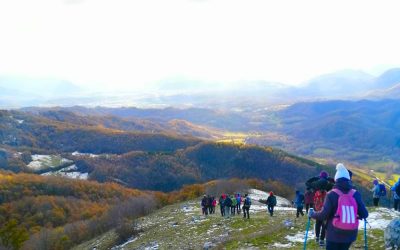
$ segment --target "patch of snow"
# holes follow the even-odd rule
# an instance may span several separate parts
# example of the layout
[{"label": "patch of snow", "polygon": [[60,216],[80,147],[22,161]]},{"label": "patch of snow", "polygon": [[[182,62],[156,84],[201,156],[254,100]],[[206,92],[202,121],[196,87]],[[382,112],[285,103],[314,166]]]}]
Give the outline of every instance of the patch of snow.
[{"label": "patch of snow", "polygon": [[88,173],[74,172],[69,172],[65,174],[65,177],[73,179],[87,180],[88,178]]},{"label": "patch of snow", "polygon": [[[40,170],[46,168],[51,168],[58,167],[53,165],[53,158],[58,157],[60,156],[48,155],[41,155],[35,154],[30,157],[32,157],[32,161],[27,165],[27,167],[35,171]],[[59,164],[61,164],[72,163],[73,161],[63,158],[59,158]]]},{"label": "patch of snow", "polygon": [[154,242],[150,243],[150,246],[147,246],[143,249],[148,250],[155,250],[159,249],[159,244],[157,242]]},{"label": "patch of snow", "polygon": [[34,161],[30,162],[27,166],[29,168],[35,171],[38,170],[42,169],[42,162],[38,161]]},{"label": "patch of snow", "polygon": [[[294,235],[288,235],[285,237],[289,242],[298,243],[304,242],[305,236],[305,232],[299,232]],[[315,239],[315,236],[313,231],[311,227],[310,230],[309,229],[307,240],[310,240]]]},{"label": "patch of snow", "polygon": [[[249,197],[253,200],[257,201],[262,200],[267,200],[269,193],[256,189],[250,189],[249,192]],[[277,206],[282,207],[291,207],[292,205],[290,201],[283,197],[275,195],[277,200]]]},{"label": "patch of snow", "polygon": [[291,248],[293,246],[292,243],[283,244],[281,243],[275,243],[271,246],[278,248]]},{"label": "patch of snow", "polygon": [[16,119],[16,120],[18,124],[22,124],[24,121],[25,120],[20,120]]},{"label": "patch of snow", "polygon": [[74,152],[70,154],[73,156],[88,156],[92,158],[99,157],[99,155],[90,153],[81,153],[77,151]]},{"label": "patch of snow", "polygon": [[[391,209],[385,208],[377,208],[376,211],[369,213],[369,217],[367,219],[368,225],[367,223],[367,228],[375,229],[384,230],[394,218],[396,218],[400,217],[400,212],[395,211]],[[359,221],[359,229],[362,230],[364,229],[364,221]]]},{"label": "patch of snow", "polygon": [[181,209],[181,211],[183,211],[185,213],[190,213],[195,211],[196,209],[195,207],[186,205],[183,205]]},{"label": "patch of snow", "polygon": [[51,160],[51,156],[49,155],[40,155],[36,154],[31,156],[33,161],[49,161]]},{"label": "patch of snow", "polygon": [[111,250],[123,250],[125,246],[136,241],[139,238],[137,237],[133,238],[130,239],[124,243],[120,245],[112,247]]},{"label": "patch of snow", "polygon": [[61,160],[61,164],[72,163],[73,161],[69,159],[63,158]]},{"label": "patch of snow", "polygon": [[51,171],[41,174],[43,176],[57,176],[74,179],[87,180],[88,178],[88,173],[82,173],[78,171],[72,171],[78,169],[76,165],[74,164],[68,167],[64,168],[63,168],[57,171]]}]

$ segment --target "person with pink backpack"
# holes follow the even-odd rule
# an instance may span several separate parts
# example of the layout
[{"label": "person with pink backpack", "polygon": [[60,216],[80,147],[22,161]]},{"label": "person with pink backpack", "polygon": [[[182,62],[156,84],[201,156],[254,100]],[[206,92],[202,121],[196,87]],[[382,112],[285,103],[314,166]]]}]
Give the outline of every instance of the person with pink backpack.
[{"label": "person with pink backpack", "polygon": [[343,164],[339,163],[336,167],[335,184],[332,190],[327,194],[321,211],[318,212],[310,211],[309,216],[314,219],[322,221],[327,220],[326,231],[326,250],[348,250],[357,237],[359,220],[368,218],[368,212],[361,198],[361,194],[353,188],[349,172]]}]

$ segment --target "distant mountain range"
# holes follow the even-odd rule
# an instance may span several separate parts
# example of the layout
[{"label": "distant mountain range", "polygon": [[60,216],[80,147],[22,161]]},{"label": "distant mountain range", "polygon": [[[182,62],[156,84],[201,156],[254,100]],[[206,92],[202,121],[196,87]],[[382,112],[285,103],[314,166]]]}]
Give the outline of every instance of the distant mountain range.
[{"label": "distant mountain range", "polygon": [[[49,106],[61,105],[66,106],[80,105],[99,106],[130,106],[135,105],[147,107],[161,106],[166,107],[170,106],[179,107],[198,107],[221,108],[226,110],[246,108],[249,104],[262,106],[280,104],[291,104],[301,101],[344,99],[392,98],[397,97],[390,93],[386,95],[389,89],[400,83],[400,68],[392,68],[377,77],[358,70],[344,70],[316,77],[298,86],[294,87],[275,82],[261,81],[241,81],[221,83],[217,82],[205,82],[188,79],[170,79],[152,84],[145,92],[128,92],[118,93],[117,89],[114,93],[101,92],[101,88],[94,91],[87,91],[70,82],[54,79],[43,79],[20,77],[0,77],[0,105],[4,107]],[[368,95],[372,91],[380,91],[382,95]]]}]

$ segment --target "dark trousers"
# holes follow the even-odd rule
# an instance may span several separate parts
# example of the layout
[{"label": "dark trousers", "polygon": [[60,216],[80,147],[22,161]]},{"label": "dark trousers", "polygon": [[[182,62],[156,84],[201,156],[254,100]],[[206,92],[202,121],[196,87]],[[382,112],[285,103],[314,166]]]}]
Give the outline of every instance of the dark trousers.
[{"label": "dark trousers", "polygon": [[309,208],[314,208],[314,204],[312,203],[308,204],[306,204],[306,212],[308,215]]},{"label": "dark trousers", "polygon": [[241,212],[240,208],[240,204],[239,202],[236,206],[237,212],[237,214],[240,214],[240,210]]},{"label": "dark trousers", "polygon": [[270,216],[273,216],[274,208],[274,206],[268,205],[267,207],[268,209],[269,214],[270,212]]},{"label": "dark trousers", "polygon": [[243,218],[246,218],[246,213],[247,215],[248,220],[249,218],[249,211],[250,207],[246,206],[243,206]]},{"label": "dark trousers", "polygon": [[222,216],[226,215],[225,214],[225,207],[224,206],[220,206],[221,217]]},{"label": "dark trousers", "polygon": [[231,209],[231,214],[234,215],[235,215],[236,207],[237,206],[232,206]]},{"label": "dark trousers", "polygon": [[303,216],[304,216],[303,210],[303,206],[299,207],[297,207],[296,217],[298,218],[300,214]]},{"label": "dark trousers", "polygon": [[326,243],[326,250],[348,250],[350,247],[352,243],[340,243],[328,241]]},{"label": "dark trousers", "polygon": [[212,214],[212,206],[210,206],[208,207],[209,213],[210,214]]},{"label": "dark trousers", "polygon": [[204,215],[208,215],[208,207],[204,206],[203,208],[202,206],[202,214]]},{"label": "dark trousers", "polygon": [[398,211],[400,211],[400,199],[394,199],[394,209]]},{"label": "dark trousers", "polygon": [[378,205],[379,207],[379,199],[381,198],[373,198],[373,205],[377,207]]},{"label": "dark trousers", "polygon": [[326,229],[326,225],[325,221],[316,220],[315,229],[316,238],[320,238],[318,239],[323,240],[325,239]]}]

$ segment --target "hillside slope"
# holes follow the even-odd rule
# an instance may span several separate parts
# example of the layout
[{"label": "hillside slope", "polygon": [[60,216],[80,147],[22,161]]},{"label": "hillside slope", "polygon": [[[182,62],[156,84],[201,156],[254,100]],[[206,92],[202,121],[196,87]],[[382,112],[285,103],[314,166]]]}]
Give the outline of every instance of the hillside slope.
[{"label": "hillside slope", "polygon": [[[101,184],[94,182],[72,180],[56,177],[45,177],[29,174],[16,174],[0,171],[0,228],[7,228],[6,232],[0,229],[0,246],[17,249],[24,245],[30,246],[34,249],[40,248],[40,244],[46,244],[50,237],[52,244],[60,244],[68,247],[93,237],[118,225],[121,216],[128,216],[121,209],[127,209],[128,205],[133,202],[140,204],[140,199],[150,199],[149,194],[138,190],[129,189],[113,183]],[[56,245],[49,246],[50,249],[57,249]],[[130,214],[135,213],[130,210]]]},{"label": "hillside slope", "polygon": [[[126,242],[117,246],[113,244],[116,237],[114,230],[74,248],[76,250],[96,248],[100,250],[115,247],[112,249],[166,249],[170,248],[183,249],[262,249],[302,249],[307,219],[306,216],[295,219],[295,209],[287,206],[290,202],[285,199],[278,199],[278,205],[273,217],[267,216],[266,207],[253,198],[250,219],[243,219],[242,215],[225,218],[221,217],[218,210],[215,215],[202,216],[199,201],[195,200],[168,206],[138,220],[136,225],[142,232],[134,236]],[[370,209],[370,217],[369,222],[371,227],[368,231],[369,249],[383,249],[383,230],[390,220],[400,215],[387,209],[382,208],[378,209]],[[360,225],[359,237],[351,249],[358,249],[364,247],[362,225]],[[314,240],[314,233],[310,229],[308,245],[308,249],[319,249]],[[267,197],[266,193],[256,191],[255,197]]]}]

